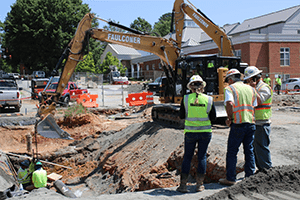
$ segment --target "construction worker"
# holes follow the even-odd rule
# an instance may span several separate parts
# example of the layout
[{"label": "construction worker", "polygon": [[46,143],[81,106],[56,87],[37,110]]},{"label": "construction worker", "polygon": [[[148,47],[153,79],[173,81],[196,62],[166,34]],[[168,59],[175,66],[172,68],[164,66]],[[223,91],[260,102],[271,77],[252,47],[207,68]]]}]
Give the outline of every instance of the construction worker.
[{"label": "construction worker", "polygon": [[27,160],[25,160],[20,163],[20,167],[18,171],[18,175],[17,176],[19,184],[22,184],[22,187],[25,189],[29,186],[31,185],[31,172],[30,174],[28,167],[29,169],[29,164],[31,163]]},{"label": "construction worker", "polygon": [[42,188],[47,186],[47,174],[46,170],[43,169],[42,164],[40,161],[37,161],[35,164],[35,170],[32,175],[32,184],[34,185],[29,186],[28,189],[30,191],[34,189]]},{"label": "construction worker", "polygon": [[212,60],[208,62],[207,65],[207,74],[206,72],[207,76],[207,77],[211,77],[214,76],[215,72],[214,65],[214,60]]},{"label": "construction worker", "polygon": [[266,74],[266,78],[264,78],[264,82],[270,86],[271,88],[271,79],[268,74]]},{"label": "construction worker", "polygon": [[277,91],[277,94],[280,95],[281,86],[282,84],[281,77],[279,74],[277,78],[276,77],[275,91]]},{"label": "construction worker", "polygon": [[211,120],[215,120],[216,116],[216,112],[212,97],[208,96],[203,93],[206,83],[199,75],[193,75],[190,80],[187,86],[191,91],[192,93],[185,95],[181,103],[180,114],[180,118],[185,120],[185,126],[184,131],[185,135],[184,144],[184,155],[181,172],[180,185],[177,189],[177,191],[184,193],[188,192],[186,184],[187,184],[191,163],[192,158],[194,154],[196,143],[198,143],[198,165],[196,179],[197,183],[196,188],[197,193],[205,189],[203,184],[205,176],[206,170],[206,157],[208,145],[210,142],[212,135]]},{"label": "construction worker", "polygon": [[258,105],[255,109],[256,130],[255,133],[253,146],[254,146],[255,161],[257,166],[258,170],[268,169],[272,167],[272,165],[269,147],[270,141],[270,135],[271,129],[270,125],[271,121],[270,122],[271,114],[271,106],[272,102],[273,92],[270,86],[262,81],[261,74],[262,71],[254,66],[250,66],[245,69],[245,76],[244,80],[246,80],[251,86],[255,88],[258,94]]},{"label": "construction worker", "polygon": [[236,69],[232,69],[227,72],[225,79],[225,83],[226,81],[229,85],[224,90],[225,98],[224,102],[228,118],[225,123],[230,127],[230,131],[227,144],[226,165],[226,178],[219,180],[220,184],[227,185],[234,185],[236,182],[236,172],[237,154],[239,150],[241,143],[243,143],[245,159],[245,163],[244,168],[246,177],[253,175],[255,171],[255,161],[253,149],[253,143],[255,130],[254,117],[254,107],[257,106],[257,95],[255,89],[248,85],[244,84],[241,80],[241,73]]}]

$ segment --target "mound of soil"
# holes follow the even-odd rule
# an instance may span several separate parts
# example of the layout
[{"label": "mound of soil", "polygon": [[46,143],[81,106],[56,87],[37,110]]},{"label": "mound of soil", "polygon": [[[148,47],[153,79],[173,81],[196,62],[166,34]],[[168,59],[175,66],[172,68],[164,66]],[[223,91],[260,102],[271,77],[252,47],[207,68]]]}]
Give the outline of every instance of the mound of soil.
[{"label": "mound of soil", "polygon": [[250,199],[255,199],[254,194],[261,194],[268,197],[268,193],[274,191],[290,191],[294,193],[300,194],[300,165],[290,165],[288,166],[280,166],[272,168],[268,170],[262,171],[248,178],[247,178],[233,186],[225,189],[211,196],[201,199],[206,200],[233,199],[242,199],[242,195]]}]

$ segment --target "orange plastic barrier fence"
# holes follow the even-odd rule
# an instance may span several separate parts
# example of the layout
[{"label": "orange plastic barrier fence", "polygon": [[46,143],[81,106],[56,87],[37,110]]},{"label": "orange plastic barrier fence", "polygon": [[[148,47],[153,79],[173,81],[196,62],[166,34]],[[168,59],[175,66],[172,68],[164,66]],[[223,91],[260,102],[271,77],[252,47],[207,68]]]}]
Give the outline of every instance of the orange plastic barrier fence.
[{"label": "orange plastic barrier fence", "polygon": [[[147,99],[149,98],[147,97],[149,93],[147,92],[141,92],[143,93],[138,93],[128,94],[128,98],[126,98],[126,102],[129,103],[129,106],[135,106],[144,105],[148,104],[148,101],[151,101],[151,98]],[[152,99],[153,101],[153,97],[152,95]]]},{"label": "orange plastic barrier fence", "polygon": [[96,100],[98,97],[98,95],[96,94],[92,94],[94,95],[86,93],[78,96],[80,97],[76,100],[79,105],[81,103],[84,107],[93,108],[98,107],[98,103],[97,105]]},{"label": "orange plastic barrier fence", "polygon": [[148,92],[148,94],[146,96],[147,100],[147,104],[154,104],[153,93],[152,92]]}]

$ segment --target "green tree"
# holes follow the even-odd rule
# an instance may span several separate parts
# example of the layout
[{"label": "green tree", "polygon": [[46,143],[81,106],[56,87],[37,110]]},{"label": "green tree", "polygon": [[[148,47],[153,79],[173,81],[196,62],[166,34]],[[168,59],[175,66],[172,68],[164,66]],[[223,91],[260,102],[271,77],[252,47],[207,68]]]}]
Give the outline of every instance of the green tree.
[{"label": "green tree", "polygon": [[106,55],[106,56],[102,64],[101,65],[100,69],[103,74],[107,74],[111,71],[110,66],[116,66],[118,70],[121,74],[125,74],[125,72],[127,69],[128,68],[124,67],[123,66],[119,60],[118,61],[117,57],[114,56],[113,57],[111,52],[108,52]]},{"label": "green tree", "polygon": [[[127,32],[123,29],[119,28],[115,26],[109,25],[110,24],[103,26],[103,29],[110,31],[123,32],[121,33]],[[111,21],[115,23],[119,24],[119,22],[117,22],[114,20],[109,19],[109,21]]]},{"label": "green tree", "polygon": [[163,14],[159,19],[159,21],[154,24],[153,32],[158,33],[161,37],[165,36],[170,32],[171,22],[172,14],[170,13],[165,13],[167,14]]},{"label": "green tree", "polygon": [[11,10],[8,14],[4,23],[4,34],[3,45],[13,57],[9,62],[15,69],[21,61],[29,70],[43,70],[49,72],[54,68],[64,49],[72,38],[73,37],[79,22],[86,13],[91,12],[87,4],[82,4],[82,0],[18,0],[11,6]]},{"label": "green tree", "polygon": [[152,32],[152,28],[151,24],[144,19],[139,17],[135,20],[134,21],[134,22],[130,24],[130,28],[132,28],[145,33],[150,33]]},{"label": "green tree", "polygon": [[99,69],[95,67],[95,65],[93,57],[93,53],[91,52],[90,52],[86,55],[84,55],[83,60],[78,63],[76,67],[75,72],[86,72],[99,73],[100,70]]}]

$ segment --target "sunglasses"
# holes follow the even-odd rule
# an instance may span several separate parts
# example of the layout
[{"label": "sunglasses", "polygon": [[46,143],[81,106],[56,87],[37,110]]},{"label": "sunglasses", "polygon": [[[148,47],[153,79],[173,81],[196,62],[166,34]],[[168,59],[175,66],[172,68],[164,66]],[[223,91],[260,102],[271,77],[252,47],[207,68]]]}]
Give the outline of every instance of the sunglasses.
[{"label": "sunglasses", "polygon": [[201,86],[202,84],[202,82],[195,82],[190,84],[193,86]]}]

